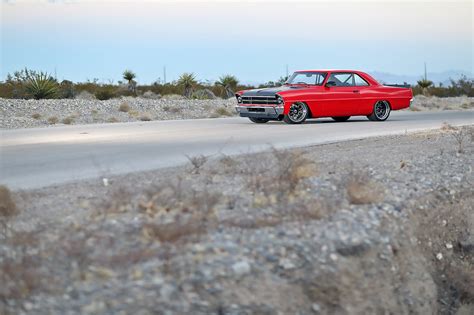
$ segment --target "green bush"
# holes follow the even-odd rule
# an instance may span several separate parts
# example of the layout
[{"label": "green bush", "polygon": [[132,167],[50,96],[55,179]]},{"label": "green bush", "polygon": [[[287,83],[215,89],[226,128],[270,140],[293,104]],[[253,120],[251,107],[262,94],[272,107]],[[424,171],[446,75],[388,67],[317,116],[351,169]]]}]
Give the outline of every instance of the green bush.
[{"label": "green bush", "polygon": [[116,95],[116,90],[113,86],[109,85],[105,86],[98,87],[94,94],[97,99],[100,100],[107,100],[115,97]]}]

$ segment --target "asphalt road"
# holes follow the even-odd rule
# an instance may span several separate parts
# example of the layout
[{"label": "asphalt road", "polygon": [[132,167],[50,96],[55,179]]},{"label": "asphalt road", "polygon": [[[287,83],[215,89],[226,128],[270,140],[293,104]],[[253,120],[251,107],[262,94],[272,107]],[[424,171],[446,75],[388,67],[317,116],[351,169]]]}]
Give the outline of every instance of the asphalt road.
[{"label": "asphalt road", "polygon": [[371,122],[363,117],[353,118],[347,122],[338,123],[328,119],[311,120],[302,125],[289,125],[279,122],[273,122],[265,124],[254,124],[244,118],[209,119],[84,125],[12,130],[0,130],[0,184],[4,184],[13,189],[29,189],[82,179],[155,169],[183,164],[188,160],[186,156],[204,155],[235,154],[255,152],[267,149],[271,146],[283,148],[321,144],[376,136],[389,135],[439,128],[445,122],[456,126],[474,124],[474,111],[412,112],[392,112],[390,119],[384,122]]}]

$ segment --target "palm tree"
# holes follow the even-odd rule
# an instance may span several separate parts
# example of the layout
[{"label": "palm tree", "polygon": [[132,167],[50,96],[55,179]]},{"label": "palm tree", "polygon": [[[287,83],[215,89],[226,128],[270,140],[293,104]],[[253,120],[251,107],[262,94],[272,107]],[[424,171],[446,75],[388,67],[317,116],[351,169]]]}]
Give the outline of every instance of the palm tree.
[{"label": "palm tree", "polygon": [[214,84],[221,86],[225,89],[226,97],[229,98],[234,97],[235,92],[234,92],[239,82],[237,78],[235,76],[231,75],[224,75],[219,78],[219,80]]},{"label": "palm tree", "polygon": [[179,78],[177,82],[178,85],[183,86],[184,90],[184,96],[188,98],[191,98],[194,86],[197,84],[196,78],[194,74],[195,73],[183,73]]},{"label": "palm tree", "polygon": [[136,87],[136,81],[133,80],[136,78],[136,74],[133,71],[129,70],[125,70],[123,73],[123,77],[128,83],[128,89],[133,92],[135,93]]}]

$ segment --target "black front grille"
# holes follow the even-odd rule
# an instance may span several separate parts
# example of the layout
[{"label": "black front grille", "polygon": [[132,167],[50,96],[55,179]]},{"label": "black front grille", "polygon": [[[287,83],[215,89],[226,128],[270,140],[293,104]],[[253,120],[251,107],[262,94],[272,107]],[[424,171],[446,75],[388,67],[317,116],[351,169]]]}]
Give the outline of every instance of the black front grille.
[{"label": "black front grille", "polygon": [[250,112],[265,112],[265,108],[254,108],[250,107],[246,109]]},{"label": "black front grille", "polygon": [[253,104],[276,105],[278,104],[277,97],[275,96],[242,96],[242,104]]}]

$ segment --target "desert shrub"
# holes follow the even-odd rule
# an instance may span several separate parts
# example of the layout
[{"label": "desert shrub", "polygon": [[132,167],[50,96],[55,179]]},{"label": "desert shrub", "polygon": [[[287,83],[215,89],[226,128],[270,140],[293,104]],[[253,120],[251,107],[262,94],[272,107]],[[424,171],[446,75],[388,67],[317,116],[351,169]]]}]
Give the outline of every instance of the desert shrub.
[{"label": "desert shrub", "polygon": [[201,169],[208,160],[208,157],[203,155],[194,156],[190,156],[186,155],[186,156],[192,167],[191,172],[195,174],[199,174]]},{"label": "desert shrub", "polygon": [[183,90],[184,88],[183,95],[187,98],[191,98],[193,90],[197,84],[196,77],[194,73],[183,73],[179,78],[177,82],[177,85],[182,86]]},{"label": "desert shrub", "polygon": [[120,104],[119,109],[119,111],[123,112],[127,112],[130,111],[130,105],[126,102],[122,102],[124,103]]},{"label": "desert shrub", "polygon": [[16,204],[13,199],[10,191],[6,186],[0,185],[0,227],[2,235],[6,235],[9,229],[8,224],[9,220],[15,215],[18,214],[18,210]]},{"label": "desert shrub", "polygon": [[116,96],[114,87],[110,85],[105,85],[107,86],[102,86],[97,89],[94,94],[97,99],[100,100],[107,100],[115,97]]},{"label": "desert shrub", "polygon": [[176,181],[152,188],[139,203],[139,208],[153,219],[146,223],[143,228],[143,233],[146,237],[159,240],[161,242],[175,242],[183,238],[203,233],[210,227],[215,225],[217,221],[215,213],[215,208],[221,199],[221,195],[216,193],[210,192],[206,187],[202,190],[195,190],[189,183],[183,182],[180,177]]},{"label": "desert shrub", "polygon": [[247,187],[255,194],[254,205],[258,207],[270,204],[277,204],[283,207],[287,206],[297,200],[299,196],[305,194],[306,190],[309,186],[307,179],[317,174],[317,167],[316,163],[307,157],[299,150],[282,150],[272,149],[272,156],[264,161],[257,162],[245,163],[248,167],[244,171],[244,177]]},{"label": "desert shrub", "polygon": [[34,119],[40,119],[41,117],[42,116],[38,113],[33,113],[31,117]]},{"label": "desert shrub", "polygon": [[64,80],[60,83],[59,87],[58,96],[60,98],[65,98],[70,99],[74,98],[76,94],[75,91],[73,82],[68,80]]},{"label": "desert shrub", "polygon": [[35,99],[39,99],[56,98],[58,95],[58,85],[55,79],[46,72],[29,72],[27,78],[23,83],[27,94]]},{"label": "desert shrub", "polygon": [[234,97],[237,85],[239,81],[238,80],[235,76],[231,75],[223,75],[215,83],[218,86],[220,86],[224,89],[225,93],[225,97],[228,98]]},{"label": "desert shrub", "polygon": [[233,114],[225,107],[220,107],[215,110],[215,114],[219,116],[232,116]]},{"label": "desert shrub", "polygon": [[10,191],[6,186],[0,185],[0,217],[11,217],[16,214],[17,214],[17,208],[15,202],[14,202]]},{"label": "desert shrub", "polygon": [[69,116],[69,117],[64,118],[62,121],[63,124],[67,124],[68,125],[73,123],[74,121],[73,117]]},{"label": "desert shrub", "polygon": [[47,120],[49,124],[54,124],[58,123],[59,119],[55,116],[52,116],[47,119]]},{"label": "desert shrub", "polygon": [[144,113],[140,115],[139,119],[142,121],[150,121],[152,120],[152,116],[151,115],[147,113]]},{"label": "desert shrub", "polygon": [[347,195],[350,203],[355,204],[368,204],[382,201],[384,197],[384,192],[383,188],[379,184],[375,182],[370,179],[369,175],[363,172],[352,172],[347,180],[346,185]]},{"label": "desert shrub", "polygon": [[110,117],[107,121],[110,123],[116,123],[120,121],[115,117]]}]

